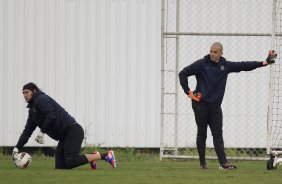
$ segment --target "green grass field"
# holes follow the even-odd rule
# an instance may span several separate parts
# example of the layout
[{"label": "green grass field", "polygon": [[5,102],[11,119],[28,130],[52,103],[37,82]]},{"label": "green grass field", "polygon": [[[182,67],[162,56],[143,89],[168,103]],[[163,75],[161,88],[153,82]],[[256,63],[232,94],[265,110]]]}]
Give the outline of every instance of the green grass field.
[{"label": "green grass field", "polygon": [[98,169],[94,171],[89,169],[88,164],[71,170],[54,170],[54,159],[45,157],[35,156],[32,161],[32,165],[26,169],[20,169],[15,167],[8,156],[0,156],[0,184],[22,184],[26,183],[31,184],[42,184],[79,183],[87,184],[93,183],[130,184],[182,184],[194,183],[213,184],[226,183],[263,184],[267,183],[276,184],[282,184],[282,166],[274,171],[270,171],[266,170],[266,161],[242,161],[236,162],[238,169],[234,171],[226,171],[218,170],[218,166],[217,161],[208,161],[209,170],[203,170],[199,169],[199,165],[197,160],[177,161],[132,161],[117,162],[117,169],[113,170],[110,165],[103,161],[98,161]]}]

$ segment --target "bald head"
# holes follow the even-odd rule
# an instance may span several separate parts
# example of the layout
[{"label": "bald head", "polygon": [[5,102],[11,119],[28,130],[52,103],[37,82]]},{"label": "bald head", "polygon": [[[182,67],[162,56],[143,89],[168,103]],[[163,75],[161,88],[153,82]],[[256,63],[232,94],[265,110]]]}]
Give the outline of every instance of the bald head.
[{"label": "bald head", "polygon": [[212,62],[217,63],[219,62],[219,60],[223,53],[223,47],[221,43],[217,42],[216,42],[211,45],[210,54],[210,58]]},{"label": "bald head", "polygon": [[213,43],[211,47],[217,47],[222,53],[223,51],[223,46],[220,42],[217,42]]}]

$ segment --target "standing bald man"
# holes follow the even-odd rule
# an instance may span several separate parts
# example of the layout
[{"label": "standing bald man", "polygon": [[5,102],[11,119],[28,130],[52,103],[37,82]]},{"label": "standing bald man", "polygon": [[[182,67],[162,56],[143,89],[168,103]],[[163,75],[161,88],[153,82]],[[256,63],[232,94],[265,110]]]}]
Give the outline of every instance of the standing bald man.
[{"label": "standing bald man", "polygon": [[[216,42],[211,45],[209,56],[208,54],[203,58],[196,61],[182,70],[179,74],[180,83],[185,93],[192,101],[192,106],[194,113],[197,126],[197,136],[196,141],[200,163],[200,168],[207,169],[205,155],[207,132],[207,127],[209,126],[212,133],[214,146],[220,164],[219,169],[226,170],[233,170],[237,167],[227,162],[226,155],[224,149],[223,133],[222,129],[223,123],[223,118],[221,104],[224,96],[227,79],[228,74],[234,72],[249,71],[274,63],[277,55],[274,51],[270,50],[266,61],[255,61],[233,62],[227,61],[223,56],[223,48],[222,43]],[[191,91],[188,85],[188,77],[195,75],[197,82],[195,91]]]}]

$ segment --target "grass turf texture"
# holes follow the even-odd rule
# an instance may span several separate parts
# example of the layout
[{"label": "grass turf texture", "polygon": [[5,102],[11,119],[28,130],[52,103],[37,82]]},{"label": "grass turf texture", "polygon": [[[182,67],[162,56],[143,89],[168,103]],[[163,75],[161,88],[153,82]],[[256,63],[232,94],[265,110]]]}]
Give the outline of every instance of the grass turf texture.
[{"label": "grass turf texture", "polygon": [[14,166],[9,156],[0,156],[0,184],[15,184],[19,183],[24,184],[26,183],[31,184],[39,184],[76,183],[93,183],[130,184],[174,184],[201,183],[206,184],[231,183],[260,184],[270,183],[275,184],[281,183],[282,179],[282,166],[274,171],[270,171],[266,170],[266,161],[243,161],[235,162],[239,169],[232,171],[226,171],[218,170],[218,163],[214,160],[208,161],[209,170],[203,170],[199,169],[199,164],[197,160],[176,161],[159,161],[155,160],[143,161],[121,161],[117,160],[117,169],[113,170],[109,164],[104,161],[98,161],[98,169],[94,171],[89,169],[89,165],[85,165],[71,170],[54,170],[54,158],[50,158],[42,156],[34,156],[30,167],[26,169],[19,169]]}]

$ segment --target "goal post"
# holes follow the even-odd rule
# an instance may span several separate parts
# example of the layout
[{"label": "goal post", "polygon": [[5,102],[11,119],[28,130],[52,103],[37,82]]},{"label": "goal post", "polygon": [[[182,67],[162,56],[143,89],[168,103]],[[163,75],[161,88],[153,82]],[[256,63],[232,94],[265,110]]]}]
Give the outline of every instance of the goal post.
[{"label": "goal post", "polygon": [[[282,53],[281,24],[282,0],[264,0],[260,1],[252,0],[239,0],[235,1],[225,0],[162,0],[162,42],[161,54],[161,116],[160,159],[167,158],[197,158],[196,141],[196,124],[190,102],[179,84],[178,77],[179,70],[208,54],[210,45],[214,42],[219,41],[224,45],[224,57],[231,61],[264,60],[267,56],[268,50],[273,49],[277,51],[278,57],[274,65],[252,71],[229,75],[222,107],[223,111],[223,135],[225,143],[226,152],[229,159],[267,159],[272,150],[282,151],[282,132],[278,132],[282,125],[282,79],[281,57]],[[217,159],[214,149],[210,130],[208,131],[206,158]],[[193,90],[197,82],[193,77],[189,77],[189,85]],[[245,99],[245,94],[251,94]]]},{"label": "goal post", "polygon": [[[270,67],[270,71],[269,90],[269,102],[268,109],[267,128],[267,153],[269,156],[271,151],[270,149],[272,141],[271,139],[272,131],[272,123],[273,117],[272,119],[273,111],[273,98],[274,90],[273,86],[274,76],[274,65],[271,65]],[[275,49],[276,29],[276,21],[277,19],[275,14],[279,12],[276,10],[276,0],[273,0],[272,13],[272,31],[271,35],[272,39],[271,44],[271,49]]]},{"label": "goal post", "polygon": [[272,32],[272,44],[278,55],[275,65],[270,68],[269,99],[268,117],[267,150],[267,154],[271,156],[267,163],[267,169],[276,169],[277,164],[282,162],[282,158],[279,158],[282,153],[282,65],[281,61],[282,47],[282,2],[278,0],[274,0],[273,12],[273,24],[274,24]]}]

